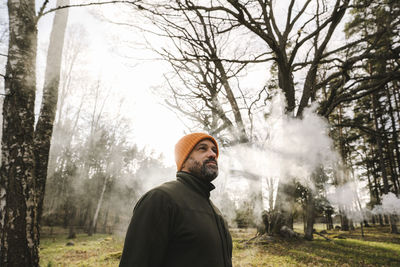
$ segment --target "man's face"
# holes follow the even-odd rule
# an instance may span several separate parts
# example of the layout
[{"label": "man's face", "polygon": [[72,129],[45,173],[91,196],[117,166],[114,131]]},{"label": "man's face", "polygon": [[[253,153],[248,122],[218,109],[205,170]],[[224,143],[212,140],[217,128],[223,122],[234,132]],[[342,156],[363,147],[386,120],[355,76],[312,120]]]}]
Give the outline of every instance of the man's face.
[{"label": "man's face", "polygon": [[218,175],[217,151],[217,147],[215,145],[211,140],[206,139],[201,141],[196,145],[183,165],[182,171],[185,171],[191,173],[196,176],[200,178],[204,179],[210,182],[215,179]]}]

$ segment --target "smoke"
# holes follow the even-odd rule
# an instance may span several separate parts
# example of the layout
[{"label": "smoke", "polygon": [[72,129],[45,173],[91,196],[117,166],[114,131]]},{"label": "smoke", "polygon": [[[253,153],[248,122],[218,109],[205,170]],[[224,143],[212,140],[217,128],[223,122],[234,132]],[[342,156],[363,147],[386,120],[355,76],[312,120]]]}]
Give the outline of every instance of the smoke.
[{"label": "smoke", "polygon": [[[341,163],[341,158],[334,149],[332,140],[328,134],[329,125],[327,121],[315,112],[316,107],[312,106],[305,110],[302,119],[294,118],[285,112],[286,105],[283,94],[279,93],[272,101],[271,111],[266,120],[262,120],[264,125],[258,131],[267,133],[259,141],[251,144],[239,145],[223,149],[220,156],[220,175],[216,184],[218,189],[212,196],[222,209],[228,212],[228,218],[231,222],[235,213],[231,208],[238,208],[246,202],[250,200],[254,202],[254,215],[260,214],[264,210],[271,210],[275,204],[278,182],[289,183],[298,182],[307,188],[316,189],[316,185],[313,176],[321,166],[327,178],[322,186],[326,193],[326,197],[331,205],[345,214],[351,220],[360,222],[373,215],[382,214],[400,214],[400,200],[392,193],[382,196],[382,205],[376,205],[371,211],[365,207],[369,199],[367,189],[361,180],[356,178],[356,174]],[[228,197],[233,201],[234,205],[225,199]],[[263,197],[256,197],[261,193]]]},{"label": "smoke", "polygon": [[382,214],[380,215],[387,214],[393,214],[400,215],[400,199],[396,197],[396,195],[390,192],[388,194],[384,194],[382,197],[382,204],[380,205],[375,205],[375,206],[372,210],[372,214],[377,215]]},{"label": "smoke", "polygon": [[302,184],[306,186],[312,185],[310,178],[313,172],[320,166],[326,166],[331,165],[338,160],[337,154],[333,149],[333,145],[332,141],[328,135],[328,124],[326,120],[315,113],[316,105],[305,110],[302,119],[294,118],[285,113],[285,103],[283,94],[279,94],[273,99],[272,106],[272,111],[266,122],[271,127],[270,136],[265,145],[269,167],[268,168],[270,173],[282,179],[294,177]]},{"label": "smoke", "polygon": [[[262,192],[261,205],[256,204],[255,213],[261,214],[262,210],[272,209],[276,195],[278,182],[292,183],[294,178],[303,185],[310,188],[314,188],[314,183],[311,177],[316,170],[322,166],[332,168],[339,158],[338,154],[333,150],[333,143],[328,134],[328,124],[326,120],[315,113],[316,106],[306,109],[301,119],[294,118],[285,112],[286,102],[283,94],[279,93],[273,99],[270,113],[266,119],[263,118],[259,120],[262,124],[258,130],[263,138],[249,145],[243,144],[223,149],[219,159],[220,175],[217,179],[216,185],[223,188],[235,203],[237,207],[250,196],[254,196]],[[214,194],[215,201],[224,206],[227,201],[219,200],[218,195]]]},{"label": "smoke", "polygon": [[326,185],[325,189],[327,193],[327,198],[331,205],[340,209],[347,217],[347,218],[357,222],[361,222],[369,216],[370,212],[366,208],[362,206],[362,202],[366,202],[359,198],[361,196],[366,194],[358,183],[354,181],[350,181],[342,185],[335,186]]}]

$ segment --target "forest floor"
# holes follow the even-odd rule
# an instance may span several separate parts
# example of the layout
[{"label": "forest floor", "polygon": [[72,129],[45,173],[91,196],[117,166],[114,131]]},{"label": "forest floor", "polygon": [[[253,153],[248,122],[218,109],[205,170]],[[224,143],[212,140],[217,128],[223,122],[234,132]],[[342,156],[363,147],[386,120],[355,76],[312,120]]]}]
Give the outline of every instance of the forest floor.
[{"label": "forest floor", "polygon": [[[314,235],[314,241],[306,241],[301,238],[288,240],[273,238],[265,240],[256,239],[249,241],[256,233],[256,229],[231,229],[233,240],[233,267],[240,267],[255,266],[253,267],[269,266],[335,266],[400,266],[400,235],[389,234],[389,227],[371,227],[364,228],[365,234],[364,239],[359,228],[353,231],[347,232],[335,230],[326,232],[325,236],[332,240],[327,240],[320,236]],[[123,237],[103,234],[96,234],[90,237],[86,234],[78,234],[76,239],[72,239],[73,245],[67,246],[68,240],[66,234],[56,231],[51,235],[44,233],[42,235],[40,253],[40,263],[41,267],[94,266],[118,266],[123,244]],[[295,230],[300,233],[300,228]]]}]

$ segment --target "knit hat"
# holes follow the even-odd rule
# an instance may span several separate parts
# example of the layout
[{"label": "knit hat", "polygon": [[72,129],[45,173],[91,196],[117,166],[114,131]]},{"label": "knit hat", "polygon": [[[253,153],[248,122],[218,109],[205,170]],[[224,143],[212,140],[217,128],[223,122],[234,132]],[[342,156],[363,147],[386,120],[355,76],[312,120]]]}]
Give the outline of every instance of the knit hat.
[{"label": "knit hat", "polygon": [[217,158],[219,154],[219,153],[217,141],[211,136],[207,134],[203,133],[192,133],[187,135],[186,135],[179,140],[175,146],[175,159],[178,171],[182,170],[182,166],[185,161],[193,149],[201,140],[208,139],[214,143],[217,149]]}]

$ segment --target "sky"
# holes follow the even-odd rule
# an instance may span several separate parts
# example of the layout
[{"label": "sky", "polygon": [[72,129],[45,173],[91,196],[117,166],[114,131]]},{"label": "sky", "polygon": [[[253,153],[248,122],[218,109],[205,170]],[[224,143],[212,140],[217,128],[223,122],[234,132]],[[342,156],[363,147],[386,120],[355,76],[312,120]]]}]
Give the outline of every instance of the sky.
[{"label": "sky", "polygon": [[[85,53],[88,65],[87,69],[90,75],[101,77],[101,82],[104,88],[111,89],[113,95],[124,100],[121,110],[131,122],[132,132],[131,136],[134,143],[150,152],[152,151],[156,154],[162,153],[164,157],[164,163],[168,166],[174,165],[174,144],[186,133],[193,130],[188,128],[182,123],[184,119],[163,104],[164,99],[158,95],[157,91],[167,87],[163,75],[170,70],[168,64],[162,60],[152,51],[148,47],[144,47],[146,41],[157,49],[167,45],[164,40],[134,27],[128,27],[114,24],[106,21],[128,22],[143,27],[152,27],[148,22],[139,16],[137,12],[131,11],[123,5],[106,5],[108,6],[70,8],[68,27],[80,27],[84,29],[86,34],[85,39],[89,40]],[[45,65],[46,51],[54,14],[48,14],[40,20],[38,25],[39,41],[38,72],[43,71]],[[264,65],[259,68],[252,68],[241,81],[241,86],[244,88],[262,84],[268,79],[269,72]],[[120,107],[113,106],[115,110]],[[109,107],[111,114],[113,108]]]},{"label": "sky", "polygon": [[[156,57],[151,51],[142,49],[140,45],[131,47],[122,39],[128,35],[128,40],[139,40],[143,38],[142,33],[136,30],[110,24],[97,18],[92,8],[70,8],[68,26],[74,25],[83,28],[88,36],[84,36],[89,41],[86,53],[89,75],[101,77],[102,86],[110,90],[113,95],[124,100],[121,108],[111,101],[108,109],[121,109],[125,116],[130,122],[132,129],[131,139],[141,148],[145,148],[149,153],[153,150],[156,155],[162,153],[164,157],[164,162],[167,166],[175,164],[173,152],[175,143],[184,133],[186,129],[175,113],[162,105],[163,101],[154,91],[156,87],[163,84],[163,74],[166,70],[166,65],[159,60],[151,60]],[[53,15],[49,14],[42,18],[38,24],[39,42],[38,70],[43,71],[45,63],[45,55],[52,23]],[[114,12],[109,8],[119,11],[119,7],[108,5],[108,12]]]}]

